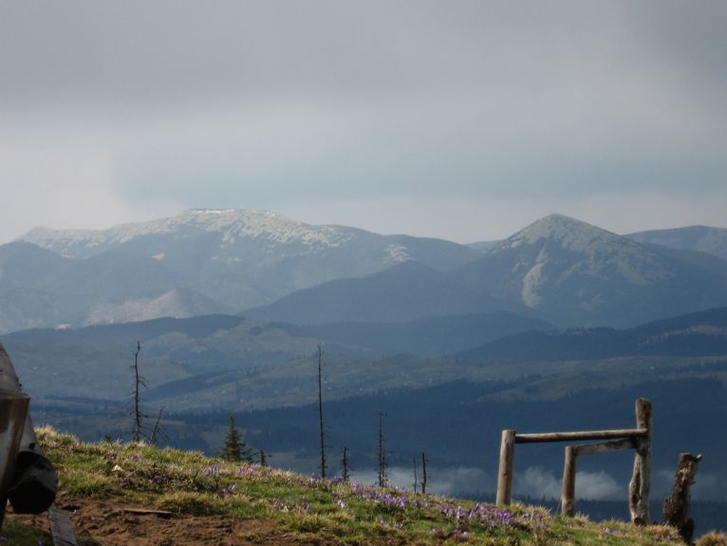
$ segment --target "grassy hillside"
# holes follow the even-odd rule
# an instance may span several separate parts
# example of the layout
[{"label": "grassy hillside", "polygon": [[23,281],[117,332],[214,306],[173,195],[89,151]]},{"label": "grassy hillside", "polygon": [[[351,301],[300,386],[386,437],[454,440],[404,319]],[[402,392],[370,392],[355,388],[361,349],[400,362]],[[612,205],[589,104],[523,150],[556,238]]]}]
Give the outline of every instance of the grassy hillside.
[{"label": "grassy hillside", "polygon": [[[38,431],[39,440],[60,474],[60,490],[56,504],[69,512],[81,545],[222,544],[452,544],[525,545],[548,544],[632,544],[657,545],[679,542],[673,530],[660,526],[636,528],[620,522],[593,523],[583,518],[566,519],[549,513],[542,508],[517,505],[507,509],[396,489],[383,488],[305,476],[258,465],[225,462],[196,453],[129,443],[109,442],[86,444],[46,427]],[[44,518],[13,515],[8,513],[2,533],[9,544],[50,544],[50,538],[44,531]]]}]

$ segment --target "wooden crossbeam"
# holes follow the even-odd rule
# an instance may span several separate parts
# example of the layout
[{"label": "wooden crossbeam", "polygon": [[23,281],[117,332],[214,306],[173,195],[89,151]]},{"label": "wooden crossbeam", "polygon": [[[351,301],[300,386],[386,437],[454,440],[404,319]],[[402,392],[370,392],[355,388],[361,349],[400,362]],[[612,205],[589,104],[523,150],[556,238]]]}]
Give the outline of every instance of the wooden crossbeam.
[{"label": "wooden crossbeam", "polygon": [[610,430],[590,431],[539,433],[515,434],[515,441],[517,444],[534,443],[544,443],[579,440],[601,440],[612,439],[635,438],[643,438],[647,436],[649,431],[645,428],[640,428],[636,429],[624,429]]}]

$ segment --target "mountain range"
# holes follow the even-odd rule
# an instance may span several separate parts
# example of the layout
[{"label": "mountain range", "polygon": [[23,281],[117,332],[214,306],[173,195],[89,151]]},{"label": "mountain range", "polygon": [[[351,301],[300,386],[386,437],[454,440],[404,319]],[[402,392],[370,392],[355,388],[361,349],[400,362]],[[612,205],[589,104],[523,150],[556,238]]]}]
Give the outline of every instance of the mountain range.
[{"label": "mountain range", "polygon": [[98,231],[34,229],[14,242],[0,246],[0,333],[35,327],[72,327],[143,320],[167,316],[180,318],[208,314],[240,314],[256,320],[308,324],[351,322],[392,323],[437,317],[506,312],[560,326],[597,326],[626,327],[660,318],[727,305],[727,262],[723,258],[727,231],[715,228],[689,228],[620,236],[557,213],[539,220],[503,241],[471,245],[403,235],[380,235],[344,226],[313,226],[257,210],[191,210],[174,217]]},{"label": "mountain range", "polygon": [[407,263],[363,278],[335,280],[291,294],[270,305],[246,311],[246,315],[259,320],[275,320],[299,323],[321,323],[345,321],[410,320],[423,316],[455,315],[503,310],[548,321],[559,326],[599,326],[626,327],[656,319],[710,308],[727,304],[727,262],[712,254],[638,242],[561,215],[552,215],[539,220],[505,240],[493,245],[478,258],[453,270],[436,272],[422,265]]}]

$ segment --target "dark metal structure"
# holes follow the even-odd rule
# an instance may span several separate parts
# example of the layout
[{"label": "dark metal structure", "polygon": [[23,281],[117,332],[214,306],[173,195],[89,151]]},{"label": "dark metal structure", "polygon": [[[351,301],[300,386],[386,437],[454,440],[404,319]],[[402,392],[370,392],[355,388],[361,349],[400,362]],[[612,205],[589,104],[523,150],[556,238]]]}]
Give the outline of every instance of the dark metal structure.
[{"label": "dark metal structure", "polygon": [[[28,408],[30,397],[22,392],[18,378],[11,361],[4,347],[0,343],[0,408],[3,412],[0,421],[0,429],[4,427],[11,432],[17,428],[16,436],[5,434],[6,445],[0,445],[0,458],[6,459],[0,467],[8,469],[8,476],[0,482],[0,496],[10,501],[16,513],[39,514],[48,510],[55,500],[58,484],[56,471],[43,453],[36,437]],[[1,498],[3,515],[6,503]],[[0,430],[0,442],[3,440],[3,430]]]}]

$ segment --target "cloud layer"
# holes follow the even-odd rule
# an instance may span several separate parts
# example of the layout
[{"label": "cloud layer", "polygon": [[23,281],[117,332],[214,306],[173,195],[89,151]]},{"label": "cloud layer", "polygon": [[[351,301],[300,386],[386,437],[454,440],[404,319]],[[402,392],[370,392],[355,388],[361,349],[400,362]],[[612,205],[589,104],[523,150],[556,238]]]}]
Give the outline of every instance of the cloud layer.
[{"label": "cloud layer", "polygon": [[270,208],[313,223],[345,223],[383,232],[397,231],[469,241],[506,236],[539,216],[558,211],[622,232],[695,223],[724,225],[727,130],[727,34],[727,6],[717,1],[689,4],[673,1],[587,3],[579,2],[370,2],[355,4],[335,2],[142,2],[104,3],[77,0],[51,5],[32,0],[0,6],[0,156],[13,158],[0,164],[2,187],[19,204],[0,227],[2,241],[34,225],[108,227],[113,222],[169,213],[195,206]]}]

